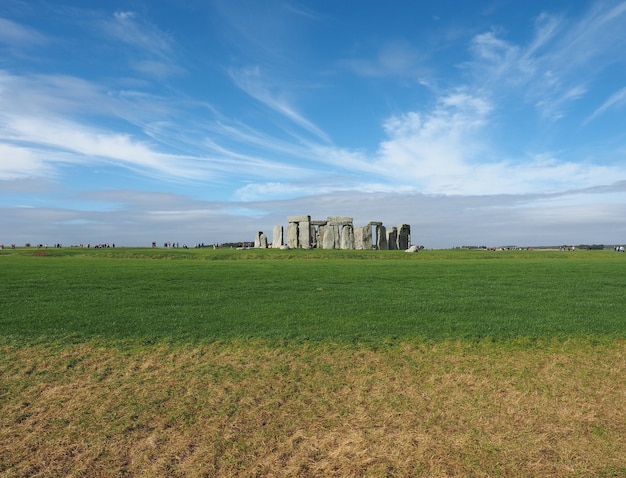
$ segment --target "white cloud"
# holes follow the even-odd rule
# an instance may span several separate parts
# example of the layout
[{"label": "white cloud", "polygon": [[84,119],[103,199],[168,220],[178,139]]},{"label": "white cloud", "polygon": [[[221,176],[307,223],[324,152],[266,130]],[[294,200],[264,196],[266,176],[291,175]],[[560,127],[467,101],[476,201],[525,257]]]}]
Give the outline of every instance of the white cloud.
[{"label": "white cloud", "polygon": [[545,120],[556,121],[566,116],[571,104],[587,95],[591,83],[608,65],[618,62],[624,63],[624,51],[626,47],[626,38],[623,33],[623,26],[626,15],[626,2],[610,2],[596,2],[580,19],[574,20],[561,15],[540,14],[535,23],[534,36],[527,45],[518,45],[506,40],[506,32],[496,29],[476,35],[471,42],[470,49],[474,56],[472,60],[464,65],[475,75],[476,87],[484,91],[491,91],[494,96],[519,98],[527,104],[534,105]]},{"label": "white cloud", "polygon": [[585,120],[584,125],[589,123],[597,118],[606,112],[612,109],[619,109],[623,108],[626,104],[626,86],[613,94]]},{"label": "white cloud", "polygon": [[25,47],[39,45],[47,42],[46,37],[34,30],[23,26],[10,20],[0,17],[0,43],[4,43],[13,47],[21,49]]},{"label": "white cloud", "polygon": [[131,62],[131,65],[136,71],[151,77],[159,78],[163,79],[175,75],[179,75],[184,73],[184,69],[175,64],[166,61],[146,60],[137,61]]},{"label": "white cloud", "polygon": [[256,66],[242,69],[231,69],[230,74],[231,78],[236,86],[263,104],[287,118],[294,123],[326,142],[330,142],[329,138],[322,130],[299,113],[295,109],[285,97],[281,97],[280,93],[276,94],[271,90],[277,88],[276,86],[272,87],[268,84],[268,79],[262,75],[260,67]]},{"label": "white cloud", "polygon": [[43,160],[41,158],[41,153],[33,150],[21,147],[0,143],[0,180],[10,180],[31,177],[48,177],[53,174],[54,168]]},{"label": "white cloud", "polygon": [[134,12],[115,12],[111,18],[102,21],[102,25],[105,30],[111,37],[116,39],[136,48],[141,51],[147,52],[156,57],[165,58],[169,58],[172,53],[172,39],[170,35],[162,31],[155,26],[140,20]]},{"label": "white cloud", "polygon": [[235,196],[238,200],[246,202],[259,200],[284,199],[301,195],[308,189],[289,183],[270,182],[268,183],[252,183],[240,188],[235,192]]},{"label": "white cloud", "polygon": [[580,84],[578,85],[572,85],[569,89],[565,89],[558,87],[554,89],[559,91],[556,91],[551,95],[547,95],[543,97],[535,104],[538,108],[544,118],[554,121],[561,119],[566,115],[565,111],[571,102],[581,99],[587,93],[588,89],[585,85]]},{"label": "white cloud", "polygon": [[473,97],[463,92],[456,92],[448,96],[442,98],[434,110],[426,114],[414,112],[392,117],[385,122],[384,127],[389,139],[381,143],[376,160],[379,172],[400,181],[404,184],[411,184],[424,192],[445,193],[461,192],[466,179],[472,170],[472,164],[484,147],[478,138],[481,129],[484,125],[491,108],[485,100]]},{"label": "white cloud", "polygon": [[175,41],[171,35],[161,30],[156,26],[146,21],[134,12],[124,11],[117,11],[112,16],[101,20],[97,23],[106,37],[123,43],[132,48],[123,52],[131,58],[130,64],[136,71],[152,77],[161,78],[182,74],[184,70],[178,63],[176,55]]},{"label": "white cloud", "polygon": [[406,78],[412,79],[418,81],[426,75],[426,68],[423,63],[424,59],[424,55],[413,46],[406,42],[387,42],[381,46],[372,58],[349,58],[341,60],[339,64],[350,71],[360,76],[379,78],[391,77]]},{"label": "white cloud", "polygon": [[146,144],[135,140],[128,135],[96,130],[73,122],[48,117],[45,121],[35,118],[21,117],[13,120],[9,126],[17,141],[42,145],[62,151],[66,151],[80,155],[75,158],[76,162],[84,163],[105,160],[111,160],[131,168],[139,168],[149,172],[155,172],[177,178],[199,178],[207,172],[200,170],[193,164],[195,158],[159,153]]},{"label": "white cloud", "polygon": [[[623,30],[624,21],[626,17],[626,2],[622,1],[604,0],[606,1],[591,2],[591,8],[578,21],[570,22],[568,28],[554,45],[551,52],[547,57],[558,69],[568,73],[581,72],[587,76],[596,74],[605,66],[623,58],[624,47],[626,46],[626,37]],[[596,64],[595,71],[589,71],[588,67],[591,62]]]}]

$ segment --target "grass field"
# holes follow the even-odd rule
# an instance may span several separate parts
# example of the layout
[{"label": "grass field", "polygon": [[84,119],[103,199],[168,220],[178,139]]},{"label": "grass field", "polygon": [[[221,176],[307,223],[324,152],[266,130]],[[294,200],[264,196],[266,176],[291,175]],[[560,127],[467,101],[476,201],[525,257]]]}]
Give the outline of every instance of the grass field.
[{"label": "grass field", "polygon": [[163,249],[26,249],[0,251],[0,348],[0,476],[596,476],[626,476],[626,256],[608,251],[423,251],[417,254],[389,251],[162,250]]}]

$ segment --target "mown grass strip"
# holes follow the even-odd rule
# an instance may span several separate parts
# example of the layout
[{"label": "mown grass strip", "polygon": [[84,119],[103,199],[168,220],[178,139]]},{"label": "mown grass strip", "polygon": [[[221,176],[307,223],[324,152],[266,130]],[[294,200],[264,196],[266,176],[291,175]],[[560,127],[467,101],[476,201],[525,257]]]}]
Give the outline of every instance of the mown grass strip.
[{"label": "mown grass strip", "polygon": [[589,336],[624,337],[626,333],[626,298],[623,254],[589,252],[552,254],[526,251],[518,254],[472,253],[393,254],[386,257],[380,252],[364,260],[352,258],[357,253],[367,257],[368,251],[293,251],[291,260],[275,251],[182,251],[189,257],[180,259],[176,250],[165,260],[151,250],[129,252],[144,258],[128,258],[122,249],[113,253],[70,251],[66,255],[38,256],[10,255],[0,256],[0,280],[5,284],[1,298],[0,327],[4,338],[32,341],[56,339],[71,336],[78,340],[94,338],[189,341],[260,339],[276,342],[334,341],[341,343],[380,343],[385,341],[479,339],[501,340],[517,337],[582,337]]}]

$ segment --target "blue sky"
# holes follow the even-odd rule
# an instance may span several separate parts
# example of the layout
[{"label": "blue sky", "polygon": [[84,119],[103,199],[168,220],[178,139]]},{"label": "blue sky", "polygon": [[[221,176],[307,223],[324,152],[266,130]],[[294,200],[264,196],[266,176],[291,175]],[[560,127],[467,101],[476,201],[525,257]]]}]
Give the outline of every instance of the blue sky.
[{"label": "blue sky", "polygon": [[252,240],[259,229],[270,236],[273,225],[286,225],[286,216],[308,214],[317,219],[339,215],[354,216],[355,226],[382,220],[387,226],[410,223],[413,243],[428,247],[626,243],[626,1],[371,1],[139,0],[94,2],[75,1],[3,0],[0,4],[0,244],[36,243],[146,245],[168,241],[189,244]]}]

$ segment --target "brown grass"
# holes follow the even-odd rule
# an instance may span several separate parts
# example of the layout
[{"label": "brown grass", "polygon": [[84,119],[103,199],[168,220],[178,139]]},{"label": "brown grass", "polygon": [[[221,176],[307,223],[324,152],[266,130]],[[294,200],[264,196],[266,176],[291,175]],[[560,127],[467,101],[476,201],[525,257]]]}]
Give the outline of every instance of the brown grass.
[{"label": "brown grass", "polygon": [[116,347],[93,344],[0,347],[0,477],[221,476],[626,476],[626,342],[620,341],[595,344],[585,341],[543,343],[539,346],[483,343],[405,344],[374,350],[335,345],[308,345],[280,347],[244,343],[189,346]]}]

